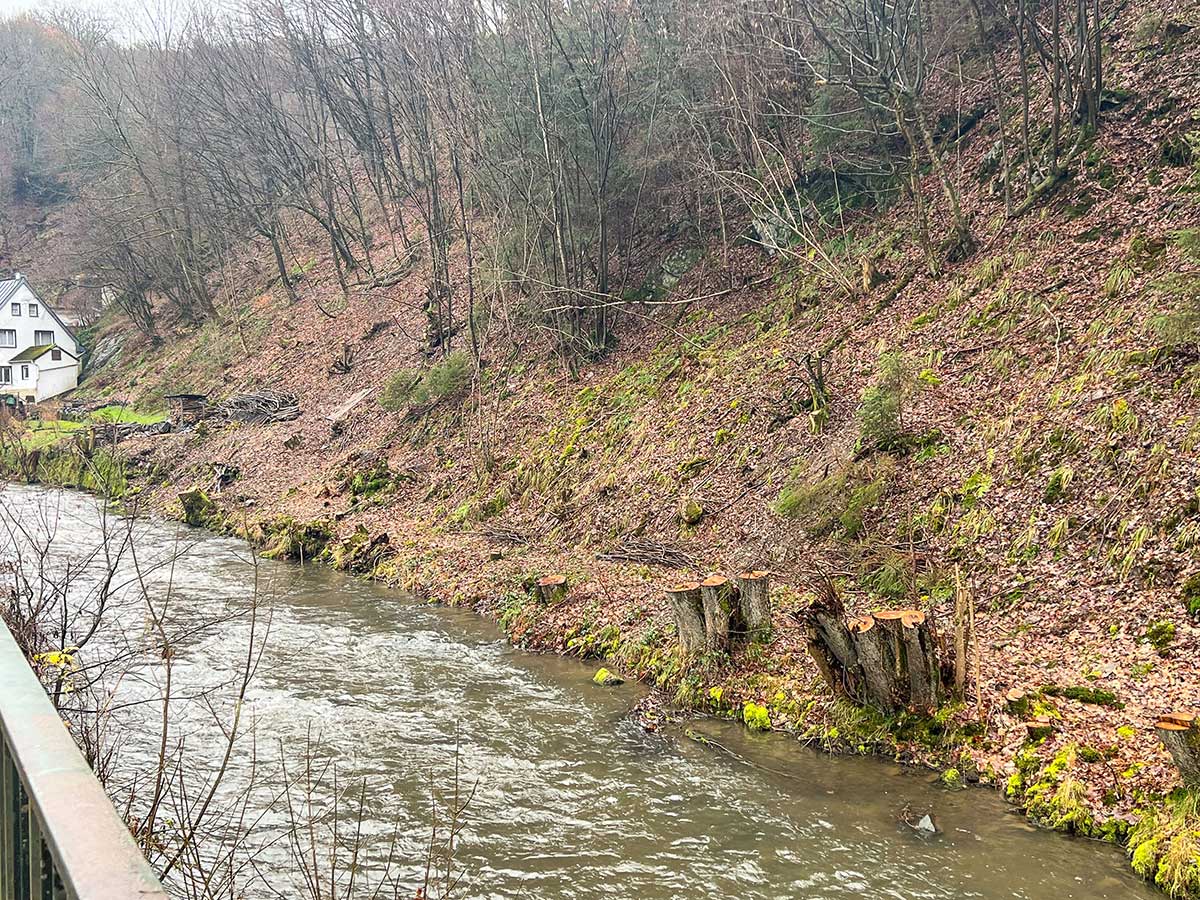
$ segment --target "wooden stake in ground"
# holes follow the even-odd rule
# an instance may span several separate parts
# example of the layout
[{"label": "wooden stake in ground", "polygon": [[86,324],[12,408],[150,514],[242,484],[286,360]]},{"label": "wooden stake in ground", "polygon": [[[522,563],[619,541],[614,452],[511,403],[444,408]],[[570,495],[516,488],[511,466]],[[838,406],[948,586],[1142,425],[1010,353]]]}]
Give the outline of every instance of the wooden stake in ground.
[{"label": "wooden stake in ground", "polygon": [[749,640],[757,642],[766,642],[771,636],[772,628],[769,572],[756,570],[743,573],[736,577],[741,616],[745,624]]},{"label": "wooden stake in ground", "polygon": [[1200,787],[1200,723],[1195,714],[1184,712],[1178,712],[1162,715],[1156,723],[1156,731],[1161,742],[1170,753],[1181,775],[1184,785],[1188,787]]},{"label": "wooden stake in ground", "polygon": [[667,588],[666,593],[670,602],[681,646],[685,653],[690,654],[703,649],[706,641],[706,632],[701,587],[699,582],[689,581]]},{"label": "wooden stake in ground", "polygon": [[955,625],[954,642],[954,695],[959,699],[963,699],[966,678],[967,652],[967,627],[965,609],[965,597],[962,590],[960,569],[956,564],[955,571],[955,602],[954,621]]},{"label": "wooden stake in ground", "polygon": [[728,648],[730,640],[730,628],[737,601],[734,584],[727,578],[718,574],[713,574],[700,583],[705,625],[707,646],[711,649],[724,650]]},{"label": "wooden stake in ground", "polygon": [[563,575],[545,575],[537,581],[537,591],[541,602],[548,605],[559,601],[565,598],[567,593],[567,578]]}]

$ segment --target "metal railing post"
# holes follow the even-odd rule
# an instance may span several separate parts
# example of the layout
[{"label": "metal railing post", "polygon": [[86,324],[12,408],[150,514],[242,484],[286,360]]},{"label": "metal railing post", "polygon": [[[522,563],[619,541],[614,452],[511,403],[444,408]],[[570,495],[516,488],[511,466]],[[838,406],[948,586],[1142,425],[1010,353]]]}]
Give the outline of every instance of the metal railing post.
[{"label": "metal railing post", "polygon": [[102,787],[75,744],[63,722],[5,625],[0,621],[0,900],[167,900],[167,896]]}]

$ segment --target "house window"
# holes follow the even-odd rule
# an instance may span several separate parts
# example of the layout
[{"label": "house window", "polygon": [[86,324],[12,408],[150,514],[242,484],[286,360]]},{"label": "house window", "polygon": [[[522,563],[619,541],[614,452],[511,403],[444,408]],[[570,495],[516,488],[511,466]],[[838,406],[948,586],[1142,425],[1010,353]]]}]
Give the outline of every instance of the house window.
[{"label": "house window", "polygon": [[0,329],[0,347],[15,348],[17,340],[16,329]]},{"label": "house window", "polygon": [[0,384],[12,384],[12,370],[11,366],[0,366]]},{"label": "house window", "polygon": [[28,380],[29,376],[29,365],[21,365],[21,377],[22,381]]},{"label": "house window", "polygon": [[54,332],[51,330],[41,331],[43,330],[35,330],[34,335],[34,344],[40,346],[54,343]]},{"label": "house window", "polygon": [[21,316],[21,303],[12,303],[11,308],[11,312],[12,316],[17,317]]},{"label": "house window", "polygon": [[37,304],[29,303],[29,317],[39,317],[39,308]]},{"label": "house window", "polygon": [[56,361],[60,361],[62,358],[62,353],[60,349],[54,348],[51,352],[51,356],[52,360]]}]

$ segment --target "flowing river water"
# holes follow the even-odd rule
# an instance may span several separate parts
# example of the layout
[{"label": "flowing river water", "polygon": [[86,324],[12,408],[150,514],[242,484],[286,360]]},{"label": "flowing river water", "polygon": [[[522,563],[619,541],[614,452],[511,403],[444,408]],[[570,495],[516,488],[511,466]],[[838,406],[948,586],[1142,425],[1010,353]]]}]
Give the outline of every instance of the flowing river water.
[{"label": "flowing river water", "polygon": [[[264,778],[268,758],[282,753],[294,773],[307,753],[337,766],[339,790],[356,802],[358,784],[367,783],[363,834],[385,846],[394,834],[403,877],[416,884],[429,831],[431,778],[439,791],[450,789],[456,752],[464,792],[476,785],[454,860],[463,878],[453,896],[467,898],[899,898],[1020,898],[1024,900],[1125,900],[1158,896],[1133,876],[1118,849],[1034,829],[988,789],[948,791],[932,775],[873,760],[828,757],[778,735],[752,735],[731,723],[708,721],[693,726],[733,753],[687,739],[680,730],[646,734],[628,714],[642,687],[601,688],[590,681],[595,667],[575,660],[531,655],[508,646],[494,626],[467,612],[419,603],[399,593],[316,566],[256,561],[243,543],[149,518],[135,526],[138,567],[152,596],[171,596],[168,618],[180,635],[174,665],[175,693],[192,694],[228,683],[244,661],[251,624],[243,610],[255,595],[262,606],[254,628],[263,651],[246,705],[254,729],[255,763],[244,743],[234,756],[224,792]],[[101,517],[94,497],[13,485],[0,491],[6,518],[21,520],[30,533],[51,528],[55,560],[79,557],[100,542]],[[151,767],[157,756],[157,704],[132,705],[115,714],[122,750],[116,781]],[[208,778],[221,762],[221,738],[201,702],[176,704],[172,735],[187,735],[190,769]],[[289,856],[278,836],[284,816],[277,810],[256,820],[251,830],[263,845],[258,866],[277,889],[261,896],[301,896],[287,889]],[[161,686],[162,672],[152,665],[119,687],[118,696],[148,695]],[[943,833],[923,837],[899,822],[903,809],[933,813]],[[147,627],[133,601],[124,612],[132,630]],[[199,626],[227,610],[243,611],[216,628]]]}]

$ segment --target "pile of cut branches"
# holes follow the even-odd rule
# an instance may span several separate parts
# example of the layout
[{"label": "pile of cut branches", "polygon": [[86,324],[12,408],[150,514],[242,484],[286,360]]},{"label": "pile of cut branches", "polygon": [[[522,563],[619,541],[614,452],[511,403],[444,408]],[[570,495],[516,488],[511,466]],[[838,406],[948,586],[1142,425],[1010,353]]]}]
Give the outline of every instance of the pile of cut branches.
[{"label": "pile of cut branches", "polygon": [[675,547],[638,537],[631,536],[626,538],[615,547],[597,555],[598,559],[608,561],[624,561],[676,569],[691,569],[698,568],[695,559],[683,551]]},{"label": "pile of cut branches", "polygon": [[238,394],[220,404],[216,411],[216,416],[227,421],[251,424],[262,424],[295,420],[300,416],[299,402],[294,394],[269,390]]}]

